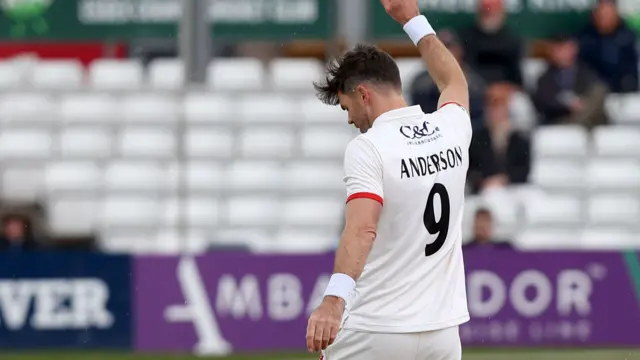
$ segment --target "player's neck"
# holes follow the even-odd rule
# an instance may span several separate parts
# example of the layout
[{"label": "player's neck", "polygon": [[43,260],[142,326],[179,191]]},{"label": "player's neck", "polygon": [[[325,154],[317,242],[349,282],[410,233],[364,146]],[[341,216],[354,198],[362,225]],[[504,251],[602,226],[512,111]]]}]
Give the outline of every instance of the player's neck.
[{"label": "player's neck", "polygon": [[377,118],[386,113],[395,110],[408,107],[408,105],[404,98],[400,95],[398,96],[386,97],[384,100],[380,101],[378,106],[374,110],[374,123]]}]

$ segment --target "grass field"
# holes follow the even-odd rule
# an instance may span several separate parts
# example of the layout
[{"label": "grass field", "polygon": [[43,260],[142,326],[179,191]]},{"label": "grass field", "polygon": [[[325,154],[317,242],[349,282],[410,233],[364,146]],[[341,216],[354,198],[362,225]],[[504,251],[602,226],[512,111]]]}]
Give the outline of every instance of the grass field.
[{"label": "grass field", "polygon": [[[464,352],[463,360],[594,360],[640,360],[640,350],[596,350],[553,350],[546,351],[538,350],[470,350]],[[49,352],[39,352],[37,353],[12,353],[0,354],[0,359],[7,360],[11,359],[20,360],[198,360],[198,357],[187,355],[145,355],[118,353],[73,352],[69,353]],[[234,360],[318,360],[318,355],[298,354],[279,354],[266,355],[248,354],[246,355],[237,355],[220,359]]]}]

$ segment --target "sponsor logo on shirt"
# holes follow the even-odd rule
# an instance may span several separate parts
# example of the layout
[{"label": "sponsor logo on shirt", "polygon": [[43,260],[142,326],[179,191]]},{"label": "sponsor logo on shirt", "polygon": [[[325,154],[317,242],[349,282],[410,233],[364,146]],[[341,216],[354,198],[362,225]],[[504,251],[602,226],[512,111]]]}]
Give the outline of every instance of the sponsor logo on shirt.
[{"label": "sponsor logo on shirt", "polygon": [[433,125],[425,120],[421,126],[413,126],[405,125],[401,126],[399,130],[402,135],[409,140],[408,145],[418,145],[434,141],[442,137],[439,127]]}]

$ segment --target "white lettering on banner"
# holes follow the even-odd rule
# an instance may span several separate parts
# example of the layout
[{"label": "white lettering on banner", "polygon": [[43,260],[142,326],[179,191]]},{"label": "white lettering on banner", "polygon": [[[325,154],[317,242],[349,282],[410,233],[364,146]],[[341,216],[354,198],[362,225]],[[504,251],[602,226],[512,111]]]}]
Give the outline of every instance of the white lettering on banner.
[{"label": "white lettering on banner", "polygon": [[114,321],[113,316],[108,310],[109,290],[107,286],[101,279],[71,279],[12,280],[0,281],[0,312],[4,326],[10,330],[19,330],[25,327],[29,318],[29,310],[33,307],[33,314],[29,325],[35,329],[42,330],[56,330],[96,328],[103,329],[111,327]]},{"label": "white lettering on banner", "polygon": [[304,301],[302,297],[302,285],[299,279],[294,274],[275,274],[269,277],[268,282],[268,309],[270,318],[277,321],[285,321],[292,320],[300,316],[304,307]]},{"label": "white lettering on banner", "polygon": [[560,273],[558,280],[558,311],[561,315],[566,316],[570,315],[573,311],[582,316],[590,315],[591,310],[591,305],[589,299],[592,292],[592,282],[590,277],[584,272],[577,270],[567,270]]},{"label": "white lettering on banner", "polygon": [[[501,310],[505,303],[506,299],[506,286],[500,277],[493,272],[480,270],[472,272],[468,277],[467,283],[468,293],[468,304],[471,315],[482,317],[490,317],[495,315]],[[483,300],[483,291],[486,287],[489,291],[489,299]]]},{"label": "white lettering on banner", "polygon": [[256,321],[261,318],[263,313],[262,309],[259,284],[257,278],[252,275],[246,275],[240,281],[239,286],[233,276],[226,274],[221,277],[219,281],[216,302],[216,309],[218,313],[223,314],[229,313],[236,319],[241,319],[247,316],[251,319]]},{"label": "white lettering on banner", "polygon": [[[533,317],[538,316],[544,312],[548,307],[552,300],[552,286],[549,280],[544,273],[536,270],[529,270],[521,273],[515,278],[510,289],[510,299],[515,309],[522,315],[528,317]],[[530,287],[534,288],[536,294],[534,298],[527,299],[526,290]]]}]

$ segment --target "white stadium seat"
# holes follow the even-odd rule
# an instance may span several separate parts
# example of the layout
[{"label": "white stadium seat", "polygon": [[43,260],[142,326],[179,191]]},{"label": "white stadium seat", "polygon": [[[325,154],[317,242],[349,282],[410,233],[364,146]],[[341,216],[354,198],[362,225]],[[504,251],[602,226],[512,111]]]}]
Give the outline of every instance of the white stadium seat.
[{"label": "white stadium seat", "polygon": [[307,97],[301,100],[301,108],[300,119],[305,123],[313,123],[343,126],[348,126],[348,113],[344,111],[338,106],[327,105],[323,103],[315,97]]},{"label": "white stadium seat", "polygon": [[207,70],[207,82],[210,88],[217,90],[260,90],[264,88],[265,82],[265,72],[263,64],[260,60],[252,58],[236,58],[230,59],[220,58],[211,62]]},{"label": "white stadium seat", "polygon": [[329,231],[319,232],[303,228],[285,228],[277,232],[273,242],[269,246],[269,251],[274,252],[288,254],[311,254],[333,251],[337,246],[339,238],[339,232],[335,231],[333,232]]},{"label": "white stadium seat", "polygon": [[177,58],[159,58],[151,61],[148,67],[148,76],[150,85],[155,89],[162,90],[177,90],[183,87],[185,78],[184,73],[185,69],[182,60]]},{"label": "white stadium seat", "polygon": [[119,153],[124,157],[163,159],[168,159],[175,156],[176,146],[176,137],[173,131],[167,129],[145,128],[132,128],[128,129],[124,129],[120,135],[119,144]]},{"label": "white stadium seat", "polygon": [[215,163],[198,161],[188,162],[186,169],[186,173],[184,174],[188,188],[191,192],[208,191],[216,191],[224,187],[227,182],[227,178],[225,173],[221,166]]},{"label": "white stadium seat", "polygon": [[540,159],[535,161],[531,170],[530,181],[534,184],[544,188],[553,189],[568,189],[579,190],[584,188],[586,182],[584,166],[579,162],[563,160]]},{"label": "white stadium seat", "polygon": [[117,195],[117,196],[108,196],[101,206],[101,224],[104,229],[123,227],[127,228],[131,227],[136,228],[140,228],[147,227],[154,228],[161,225],[164,208],[158,200],[149,197]]},{"label": "white stadium seat", "polygon": [[640,162],[632,160],[621,160],[597,159],[590,162],[587,168],[586,176],[590,189],[608,189],[614,191],[623,191],[626,189],[632,189],[636,190],[640,189]]},{"label": "white stadium seat", "polygon": [[527,94],[521,91],[517,91],[512,94],[509,103],[510,119],[513,125],[514,129],[528,133],[536,126],[537,118],[536,110],[531,100]]},{"label": "white stadium seat", "polygon": [[581,245],[580,239],[580,235],[574,228],[562,229],[548,229],[543,227],[541,228],[526,229],[519,234],[513,244],[520,250],[538,251],[543,250],[573,250],[580,249]]},{"label": "white stadium seat", "polygon": [[339,163],[325,162],[320,162],[301,161],[288,164],[284,171],[286,182],[285,188],[290,191],[304,191],[309,192],[325,190],[344,192],[344,184],[342,180],[344,175],[343,170]]},{"label": "white stadium seat", "polygon": [[238,113],[242,121],[248,124],[263,123],[285,123],[294,124],[298,121],[301,111],[296,101],[291,97],[279,95],[256,95],[244,97],[238,106]]},{"label": "white stadium seat", "polygon": [[578,197],[564,196],[560,194],[537,199],[531,202],[525,206],[525,220],[528,226],[536,226],[555,225],[567,227],[568,226],[577,226],[581,224],[583,218],[582,209],[582,203]]},{"label": "white stadium seat", "polygon": [[640,159],[640,128],[628,126],[602,126],[593,130],[593,136],[595,152],[597,156],[605,157],[606,156],[615,157],[634,157]]},{"label": "white stadium seat", "polygon": [[605,194],[591,195],[588,204],[589,222],[592,224],[606,224],[629,225],[639,225],[640,213],[640,199],[634,194]]},{"label": "white stadium seat", "polygon": [[211,228],[217,225],[221,213],[220,204],[216,198],[196,197],[198,198],[191,198],[186,201],[186,206],[185,213],[187,222],[190,226]]},{"label": "white stadium seat", "polygon": [[244,196],[234,197],[229,200],[226,208],[227,212],[228,222],[230,226],[266,226],[280,224],[281,212],[281,203],[277,197],[266,195],[264,196]]},{"label": "white stadium seat", "polygon": [[342,223],[343,219],[344,203],[343,199],[327,197],[295,197],[285,202],[283,213],[283,221],[285,225],[298,226],[321,226],[336,227],[336,232],[338,226]]},{"label": "white stadium seat", "polygon": [[112,143],[113,141],[111,133],[101,128],[93,128],[89,127],[85,128],[80,127],[78,128],[67,128],[62,130],[58,138],[59,150],[60,156],[65,159],[103,159],[112,155]]},{"label": "white stadium seat", "polygon": [[426,70],[425,66],[420,58],[399,58],[396,62],[400,71],[401,81],[402,81],[403,89],[405,90],[409,89],[417,75]]},{"label": "white stadium seat", "polygon": [[185,96],[183,104],[184,116],[189,123],[208,124],[233,123],[239,118],[237,111],[237,103],[230,98],[209,93],[190,93]]},{"label": "white stadium seat", "polygon": [[47,209],[49,229],[52,233],[59,235],[81,235],[92,234],[97,224],[99,207],[99,201],[95,198],[90,197],[84,198],[80,198],[77,196],[71,196],[67,198],[63,197],[49,197],[47,204]]},{"label": "white stadium seat", "polygon": [[36,89],[47,90],[74,90],[79,88],[83,85],[84,75],[84,70],[82,64],[76,60],[49,60],[36,63],[31,74],[30,82]]},{"label": "white stadium seat", "polygon": [[27,201],[37,201],[44,192],[44,168],[41,166],[32,166],[8,167],[4,164],[4,168],[0,170],[2,177],[0,184],[2,188],[2,199],[6,200]]},{"label": "white stadium seat", "polygon": [[50,158],[54,150],[54,144],[50,133],[46,131],[21,129],[8,129],[0,132],[0,159],[7,160],[45,160]]},{"label": "white stadium seat", "polygon": [[175,97],[171,96],[147,94],[141,95],[133,95],[125,97],[121,105],[122,120],[132,124],[148,124],[173,125],[177,122],[179,114],[179,107]]},{"label": "white stadium seat", "polygon": [[96,192],[102,189],[103,173],[98,165],[92,162],[73,161],[75,162],[57,162],[51,163],[47,166],[45,175],[46,187],[49,192],[67,191],[72,192],[89,191]]},{"label": "white stadium seat", "polygon": [[235,152],[235,137],[233,133],[225,129],[191,127],[186,133],[184,141],[185,151],[188,157],[193,158],[230,158]]},{"label": "white stadium seat", "polygon": [[0,62],[0,90],[14,90],[21,87],[22,84],[27,80],[25,77],[24,71],[21,71],[20,67],[16,65],[15,61],[9,61],[5,60]]},{"label": "white stadium seat", "polygon": [[144,77],[144,69],[142,63],[137,60],[123,60],[99,59],[92,62],[89,68],[89,74],[91,86],[99,90],[137,90],[142,86]]},{"label": "white stadium seat", "polygon": [[587,130],[583,127],[575,125],[558,126],[551,126],[541,127],[536,130],[533,136],[533,150],[535,157],[586,157],[588,150],[588,135]]},{"label": "white stadium seat", "polygon": [[605,101],[605,108],[609,116],[614,124],[629,125],[637,126],[640,125],[640,94],[634,93],[629,94],[612,94],[608,95]]},{"label": "white stadium seat", "polygon": [[77,94],[63,97],[60,103],[60,115],[63,121],[69,124],[81,124],[85,123],[92,124],[101,124],[108,125],[117,121],[120,115],[120,106],[115,97],[104,94]]},{"label": "white stadium seat", "polygon": [[249,127],[239,135],[240,149],[242,156],[252,158],[286,158],[292,155],[294,144],[294,136],[289,128],[263,127]]},{"label": "white stadium seat", "polygon": [[594,250],[598,251],[607,250],[636,250],[640,249],[640,240],[632,233],[624,228],[618,227],[597,227],[593,228],[588,228],[582,231],[580,235],[580,250]]},{"label": "white stadium seat", "polygon": [[302,151],[302,155],[309,157],[324,157],[340,159],[344,158],[344,153],[348,144],[354,137],[346,126],[338,127],[308,127],[303,130],[300,140]]},{"label": "white stadium seat", "polygon": [[270,66],[270,71],[273,85],[276,90],[283,90],[306,91],[310,92],[314,91],[313,83],[322,80],[324,75],[323,63],[316,59],[295,59],[279,58],[271,61]]},{"label": "white stadium seat", "polygon": [[535,59],[529,58],[522,61],[521,65],[521,69],[523,74],[523,81],[526,89],[530,91],[534,91],[537,87],[538,79],[543,75],[546,70],[548,66],[545,60],[539,59]]},{"label": "white stadium seat", "polygon": [[238,161],[232,164],[227,175],[227,187],[240,190],[277,190],[283,188],[283,171],[281,165],[276,162],[239,161]]},{"label": "white stadium seat", "polygon": [[58,119],[58,107],[56,102],[49,96],[43,94],[29,93],[12,93],[4,95],[0,99],[0,123],[4,126],[11,126],[15,127],[32,126],[53,125]]},{"label": "white stadium seat", "polygon": [[163,191],[169,191],[171,184],[171,179],[167,168],[157,164],[144,162],[132,161],[114,161],[106,167],[104,177],[105,189],[112,192],[117,191],[126,191],[145,192],[150,191],[154,192]]}]

